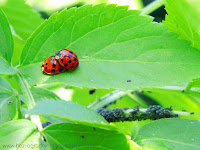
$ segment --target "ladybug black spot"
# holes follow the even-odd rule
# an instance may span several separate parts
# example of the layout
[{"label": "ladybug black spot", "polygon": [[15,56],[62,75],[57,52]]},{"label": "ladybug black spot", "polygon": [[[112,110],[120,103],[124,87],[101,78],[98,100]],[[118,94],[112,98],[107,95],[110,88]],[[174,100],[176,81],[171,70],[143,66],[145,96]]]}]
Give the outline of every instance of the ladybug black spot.
[{"label": "ladybug black spot", "polygon": [[57,69],[61,72],[62,70],[63,72],[63,68],[62,68]]},{"label": "ladybug black spot", "polygon": [[60,68],[61,67],[63,66],[59,64]]},{"label": "ladybug black spot", "polygon": [[71,60],[68,60],[68,63],[71,63]]},{"label": "ladybug black spot", "polygon": [[44,68],[47,69],[47,67]]},{"label": "ladybug black spot", "polygon": [[74,66],[74,63],[73,64]]},{"label": "ladybug black spot", "polygon": [[74,58],[74,62],[75,61],[78,59]]},{"label": "ladybug black spot", "polygon": [[54,73],[55,73],[55,69],[52,69],[51,72]]},{"label": "ladybug black spot", "polygon": [[72,58],[72,55],[69,54],[68,57],[71,58]]},{"label": "ladybug black spot", "polygon": [[66,67],[69,65],[65,64],[63,65]]},{"label": "ladybug black spot", "polygon": [[53,64],[53,68],[57,67],[56,66],[56,64]]},{"label": "ladybug black spot", "polygon": [[48,63],[45,64],[48,65]]},{"label": "ladybug black spot", "polygon": [[63,59],[60,60],[63,62]]},{"label": "ladybug black spot", "polygon": [[64,58],[66,58],[65,54],[63,57]]},{"label": "ladybug black spot", "polygon": [[70,50],[69,53],[73,54],[72,50],[71,52]]},{"label": "ladybug black spot", "polygon": [[69,67],[72,68],[74,68],[74,66]]}]

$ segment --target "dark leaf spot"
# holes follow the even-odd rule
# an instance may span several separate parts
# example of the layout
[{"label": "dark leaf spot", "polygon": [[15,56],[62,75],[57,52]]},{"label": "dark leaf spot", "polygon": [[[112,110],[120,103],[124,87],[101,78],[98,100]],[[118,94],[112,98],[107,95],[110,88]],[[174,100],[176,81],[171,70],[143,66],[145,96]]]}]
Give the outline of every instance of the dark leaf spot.
[{"label": "dark leaf spot", "polygon": [[81,138],[85,138],[85,136],[81,136]]},{"label": "dark leaf spot", "polygon": [[131,80],[127,80],[127,82],[131,82]]},{"label": "dark leaf spot", "polygon": [[96,90],[97,89],[91,89],[89,92],[89,94],[93,94]]}]

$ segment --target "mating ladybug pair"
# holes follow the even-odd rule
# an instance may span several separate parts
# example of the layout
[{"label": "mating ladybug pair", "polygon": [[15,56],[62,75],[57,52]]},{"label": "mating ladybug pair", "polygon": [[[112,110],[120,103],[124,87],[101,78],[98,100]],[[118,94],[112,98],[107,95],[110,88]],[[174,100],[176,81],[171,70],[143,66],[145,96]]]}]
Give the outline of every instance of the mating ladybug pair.
[{"label": "mating ladybug pair", "polygon": [[47,57],[43,64],[41,69],[43,69],[41,70],[47,74],[55,74],[63,72],[67,70],[73,70],[77,68],[79,64],[78,58],[77,57],[75,53],[67,49],[62,49],[58,51],[55,55],[56,56],[53,56]]}]

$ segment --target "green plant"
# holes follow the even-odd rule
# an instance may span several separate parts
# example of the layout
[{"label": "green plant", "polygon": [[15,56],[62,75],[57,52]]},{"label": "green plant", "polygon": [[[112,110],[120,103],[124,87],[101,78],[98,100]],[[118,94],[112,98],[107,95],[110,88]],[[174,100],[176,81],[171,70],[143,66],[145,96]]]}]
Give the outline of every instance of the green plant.
[{"label": "green plant", "polygon": [[[0,106],[0,149],[109,149],[122,150],[135,149],[190,149],[194,150],[200,147],[199,139],[200,135],[199,123],[200,105],[199,80],[200,76],[199,17],[199,9],[200,2],[181,0],[166,0],[165,4],[168,14],[164,23],[154,23],[152,17],[145,15],[141,15],[141,11],[129,10],[127,6],[121,6],[101,4],[97,5],[85,5],[78,8],[65,9],[58,13],[53,14],[48,20],[44,20],[21,0],[9,0],[0,6]],[[43,74],[40,68],[46,57],[54,55],[56,51],[63,48],[67,48],[74,51],[78,56],[81,65],[74,72],[66,72],[51,76]],[[70,101],[64,101],[52,91],[61,87],[73,92]],[[156,9],[165,2],[164,0],[159,0],[143,9],[142,14],[148,14]],[[125,122],[116,122],[121,120]],[[141,106],[140,110],[137,105]],[[152,119],[152,121],[144,119]],[[48,124],[48,127],[43,127]]]}]

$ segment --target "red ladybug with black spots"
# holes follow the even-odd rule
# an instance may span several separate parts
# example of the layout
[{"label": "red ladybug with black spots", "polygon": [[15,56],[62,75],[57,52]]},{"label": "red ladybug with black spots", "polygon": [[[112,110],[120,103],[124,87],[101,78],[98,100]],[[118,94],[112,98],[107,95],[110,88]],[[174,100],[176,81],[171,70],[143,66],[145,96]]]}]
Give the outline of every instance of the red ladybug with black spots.
[{"label": "red ladybug with black spots", "polygon": [[67,70],[66,68],[61,65],[60,64],[55,58],[54,56],[50,56],[49,58],[48,56],[42,65],[41,70],[47,74],[55,74],[63,72]]},{"label": "red ladybug with black spots", "polygon": [[79,64],[79,61],[75,53],[70,50],[66,49],[62,49],[58,51],[55,55],[55,59],[57,59],[60,64],[65,68],[71,70],[73,70],[77,68]]}]

